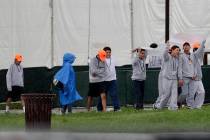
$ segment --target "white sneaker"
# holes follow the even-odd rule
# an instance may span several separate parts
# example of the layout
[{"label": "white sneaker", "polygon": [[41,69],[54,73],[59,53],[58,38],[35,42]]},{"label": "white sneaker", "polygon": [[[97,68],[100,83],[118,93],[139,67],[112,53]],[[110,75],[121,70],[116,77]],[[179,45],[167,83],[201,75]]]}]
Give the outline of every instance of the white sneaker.
[{"label": "white sneaker", "polygon": [[114,111],[114,109],[112,108],[106,108],[106,111],[109,112]]},{"label": "white sneaker", "polygon": [[11,112],[9,110],[9,106],[6,105],[6,109],[5,112],[7,113]]},{"label": "white sneaker", "polygon": [[119,109],[115,109],[117,110],[114,110],[114,112],[121,112],[123,110]]}]

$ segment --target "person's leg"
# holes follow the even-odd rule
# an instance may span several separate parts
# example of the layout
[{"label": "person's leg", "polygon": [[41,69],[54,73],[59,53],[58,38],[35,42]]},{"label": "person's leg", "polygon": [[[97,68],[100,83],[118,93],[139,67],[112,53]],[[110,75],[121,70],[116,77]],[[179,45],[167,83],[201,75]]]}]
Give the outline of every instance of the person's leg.
[{"label": "person's leg", "polygon": [[9,112],[11,101],[11,97],[7,97],[6,102],[6,107],[5,111],[8,112]]},{"label": "person's leg", "polygon": [[68,109],[68,113],[72,113],[72,105],[70,103],[67,107]]},{"label": "person's leg", "polygon": [[66,113],[67,105],[61,105],[61,113],[64,115]]},{"label": "person's leg", "polygon": [[171,93],[169,102],[169,106],[168,109],[171,110],[177,110],[178,107],[177,104],[178,91],[177,80],[172,80]]},{"label": "person's leg", "polygon": [[170,100],[171,88],[172,84],[172,80],[169,80],[165,78],[163,78],[163,85],[164,83],[163,89],[163,93],[161,97],[160,101],[157,105],[156,103],[156,108],[159,109],[161,109],[166,106],[169,100]]},{"label": "person's leg", "polygon": [[25,103],[22,96],[19,98],[21,98],[21,102],[23,110],[24,113],[25,111]]},{"label": "person's leg", "polygon": [[145,82],[144,81],[140,81],[140,93],[139,97],[140,95],[139,100],[139,109],[143,109],[144,105],[143,107],[144,95],[144,84]]},{"label": "person's leg", "polygon": [[196,108],[200,109],[202,106],[204,102],[205,94],[205,92],[203,84],[201,80],[200,81],[196,81],[197,90],[196,93],[194,105],[194,108]]},{"label": "person's leg", "polygon": [[118,96],[117,91],[117,84],[116,80],[112,80],[112,81],[107,82],[107,87],[108,93],[110,96],[112,100],[113,108],[114,106],[114,111],[116,111],[120,110],[120,105]]},{"label": "person's leg", "polygon": [[91,109],[91,107],[93,103],[93,97],[95,97],[97,95],[96,86],[97,88],[96,83],[89,83],[89,89],[87,99],[87,111],[90,111]]},{"label": "person's leg", "polygon": [[181,105],[185,103],[186,102],[186,98],[189,92],[189,85],[190,79],[183,79],[184,81],[184,83],[181,89],[182,92],[181,93],[178,97],[178,103]]},{"label": "person's leg", "polygon": [[16,95],[16,90],[12,85],[12,91],[8,91],[6,99],[6,112],[9,112],[12,99],[13,100],[14,100],[17,94]]},{"label": "person's leg", "polygon": [[103,113],[104,112],[106,112],[106,93],[101,93],[100,95],[101,97],[103,110],[102,108]]},{"label": "person's leg", "polygon": [[181,95],[182,91],[182,87],[178,87],[178,92],[177,103],[179,109],[180,107],[181,109],[182,105],[178,100],[178,97]]},{"label": "person's leg", "polygon": [[196,89],[196,82],[193,80],[192,79],[189,83],[189,90],[187,91],[189,91],[187,95],[186,100],[187,105],[189,108],[193,108],[194,104],[194,99],[195,95],[196,91],[195,93]]},{"label": "person's leg", "polygon": [[25,103],[22,96],[20,97],[22,106],[25,107]]},{"label": "person's leg", "polygon": [[140,108],[140,91],[141,93],[140,89],[140,85],[139,81],[133,80],[133,90],[135,98],[135,106],[136,104],[135,108],[138,109]]},{"label": "person's leg", "polygon": [[20,100],[21,101],[22,109],[23,107],[23,112],[25,112],[25,104],[22,96],[21,95],[23,92],[23,87],[17,86],[12,86],[12,94],[14,95],[12,95],[15,100]]},{"label": "person's leg", "polygon": [[23,87],[19,87],[18,91],[19,93],[18,94],[19,98],[21,101],[22,106],[23,110],[24,113],[25,111],[25,103],[22,96],[21,95],[23,92]]},{"label": "person's leg", "polygon": [[92,107],[93,97],[89,96],[88,96],[87,99],[87,111],[90,111],[91,105]]},{"label": "person's leg", "polygon": [[161,72],[160,71],[158,78],[158,97],[155,103],[153,104],[158,104],[160,101],[161,97],[163,93],[163,86],[162,81],[163,77]]},{"label": "person's leg", "polygon": [[[109,89],[110,91],[109,87],[110,89],[110,82],[108,81],[103,81],[105,82],[100,82],[99,87],[100,85],[99,92],[102,93],[106,93],[106,97],[108,93],[109,94],[110,94]],[[102,100],[101,95],[98,99],[97,109],[99,112],[103,111],[103,109]]]},{"label": "person's leg", "polygon": [[97,111],[101,112],[103,109],[101,97],[97,97],[98,99],[97,107]]}]

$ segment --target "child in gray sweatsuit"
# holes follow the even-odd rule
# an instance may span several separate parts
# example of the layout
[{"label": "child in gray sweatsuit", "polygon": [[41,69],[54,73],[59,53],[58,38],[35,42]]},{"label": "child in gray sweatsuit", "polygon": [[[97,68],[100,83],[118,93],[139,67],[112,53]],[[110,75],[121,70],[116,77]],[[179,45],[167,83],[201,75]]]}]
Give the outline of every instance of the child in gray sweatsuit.
[{"label": "child in gray sweatsuit", "polygon": [[161,69],[158,76],[158,97],[153,106],[153,108],[156,104],[160,103],[161,98],[163,94],[163,85],[164,87],[162,80],[163,82],[163,77],[164,63],[162,63]]},{"label": "child in gray sweatsuit", "polygon": [[102,101],[102,111],[105,112],[106,112],[106,92],[105,79],[107,76],[109,71],[107,65],[105,61],[106,57],[106,52],[104,50],[100,50],[96,56],[92,58],[89,64],[89,90],[88,95],[87,108],[89,112],[93,101],[93,97],[97,97],[100,96]]},{"label": "child in gray sweatsuit", "polygon": [[197,69],[196,71],[195,63],[199,57],[200,55],[201,57],[203,53],[202,48],[205,46],[201,46],[196,52],[190,53],[190,49],[191,47],[189,43],[187,42],[186,41],[183,45],[184,52],[181,57],[180,65],[179,69],[181,69],[182,73],[182,75],[180,79],[181,83],[183,83],[182,90],[182,92],[179,97],[178,102],[182,103],[182,102],[186,100],[187,105],[189,108],[193,108],[194,100],[195,92],[194,94],[195,89],[195,85],[196,73]]},{"label": "child in gray sweatsuit", "polygon": [[21,101],[23,108],[24,113],[25,111],[25,104],[23,99],[21,95],[23,93],[24,85],[24,73],[23,68],[21,64],[23,57],[22,55],[18,54],[16,54],[14,61],[14,62],[9,68],[6,75],[6,82],[8,91],[6,99],[6,112],[9,112],[10,105],[12,100],[19,99],[17,100],[21,99]]},{"label": "child in gray sweatsuit", "polygon": [[201,67],[203,59],[204,54],[205,44],[206,41],[203,41],[201,45],[201,46],[194,45],[193,51],[194,53],[198,53],[198,55],[195,55],[194,68],[195,66],[195,75],[194,86],[194,90],[191,92],[193,93],[195,98],[194,97],[194,102],[192,104],[192,108],[199,109],[202,107],[204,100],[205,96],[205,92],[204,87],[202,81],[202,72]]},{"label": "child in gray sweatsuit", "polygon": [[131,78],[133,82],[134,94],[136,97],[135,104],[136,104],[135,108],[138,109],[143,109],[144,90],[144,88],[146,77],[146,66],[145,62],[147,55],[147,51],[144,49],[139,48],[137,49],[136,50],[138,54],[138,55],[132,62],[132,67],[133,71],[132,76]]},{"label": "child in gray sweatsuit", "polygon": [[168,46],[164,52],[163,57],[164,68],[162,70],[162,76],[163,74],[162,82],[164,86],[162,86],[163,90],[163,93],[160,99],[159,103],[156,103],[154,108],[161,109],[167,105],[167,103],[169,103],[168,108],[170,110],[176,110],[177,108],[177,99],[178,93],[177,89],[178,85],[177,82],[179,75],[178,69],[179,65],[179,47],[175,45],[171,47],[171,54],[169,54],[169,48]]}]

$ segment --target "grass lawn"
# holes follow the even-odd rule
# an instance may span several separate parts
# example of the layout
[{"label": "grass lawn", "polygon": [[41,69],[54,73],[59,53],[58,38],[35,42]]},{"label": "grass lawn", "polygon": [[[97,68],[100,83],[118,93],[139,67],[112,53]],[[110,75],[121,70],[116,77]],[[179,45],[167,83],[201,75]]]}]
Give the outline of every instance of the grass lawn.
[{"label": "grass lawn", "polygon": [[[122,112],[115,112],[99,113],[95,112],[81,113],[75,113],[64,116],[58,115],[52,115],[52,131],[62,131],[85,132],[128,132],[137,133],[142,132],[146,133],[157,132],[189,132],[193,131],[206,132],[210,132],[210,106],[205,106],[200,110],[196,110],[182,109],[177,111],[159,110],[151,110],[137,111],[132,108],[122,108]],[[24,114],[0,114],[0,131],[7,130],[24,130]]]}]

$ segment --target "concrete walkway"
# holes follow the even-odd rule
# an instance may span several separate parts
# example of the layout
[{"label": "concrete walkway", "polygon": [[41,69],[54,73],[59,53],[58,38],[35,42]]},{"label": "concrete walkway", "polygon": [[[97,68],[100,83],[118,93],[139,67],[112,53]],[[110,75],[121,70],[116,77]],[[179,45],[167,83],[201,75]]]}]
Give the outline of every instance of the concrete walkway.
[{"label": "concrete walkway", "polygon": [[141,134],[131,133],[79,133],[71,132],[67,133],[57,132],[40,132],[42,133],[34,132],[29,132],[31,133],[23,132],[0,132],[0,140],[172,140],[209,140],[210,136],[210,133],[202,133],[198,132],[190,133],[161,133],[149,134],[145,134],[139,133]]},{"label": "concrete walkway", "polygon": [[[87,112],[87,109],[84,107],[73,107],[72,109],[72,113],[85,112]],[[13,109],[11,109],[9,113],[15,114],[19,114],[24,113],[23,110]],[[52,110],[52,114],[61,115],[61,113],[60,108],[53,108]],[[152,110],[152,106],[151,104],[147,104],[147,106],[146,104],[144,110]],[[113,107],[109,106],[107,108],[107,112],[114,111]],[[96,107],[92,107],[91,111],[92,110],[93,111],[97,111]],[[6,113],[5,112],[5,110],[0,110],[0,114]],[[130,106],[129,104],[128,106]]]}]

